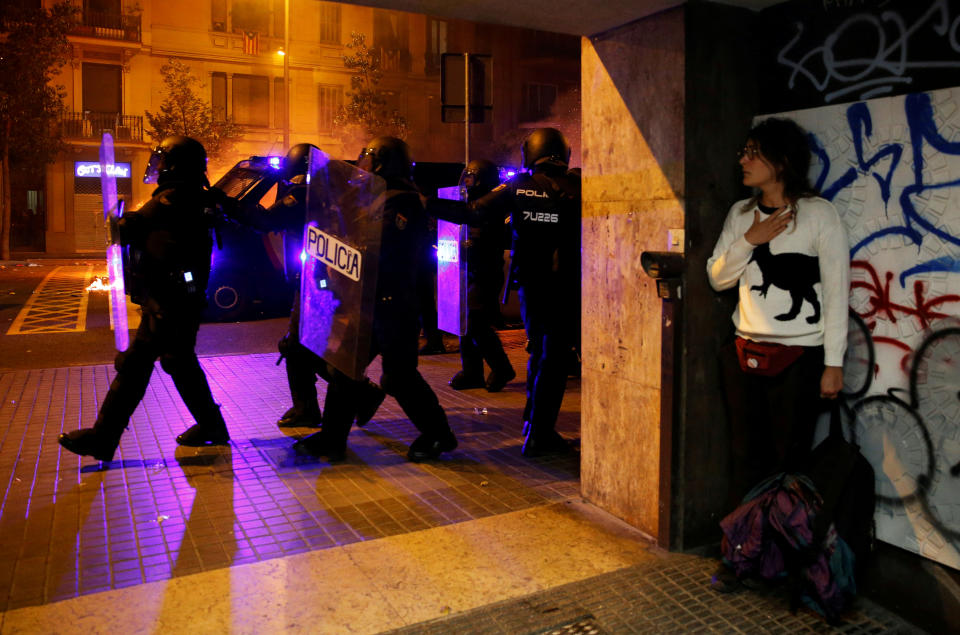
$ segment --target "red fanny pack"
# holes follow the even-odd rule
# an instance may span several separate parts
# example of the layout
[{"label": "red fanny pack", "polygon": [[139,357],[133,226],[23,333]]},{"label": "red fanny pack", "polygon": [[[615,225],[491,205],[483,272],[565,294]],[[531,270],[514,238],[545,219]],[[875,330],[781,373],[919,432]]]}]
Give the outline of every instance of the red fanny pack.
[{"label": "red fanny pack", "polygon": [[789,346],[775,343],[751,341],[737,336],[736,346],[740,367],[744,372],[767,376],[776,376],[796,361],[804,353],[804,346]]}]

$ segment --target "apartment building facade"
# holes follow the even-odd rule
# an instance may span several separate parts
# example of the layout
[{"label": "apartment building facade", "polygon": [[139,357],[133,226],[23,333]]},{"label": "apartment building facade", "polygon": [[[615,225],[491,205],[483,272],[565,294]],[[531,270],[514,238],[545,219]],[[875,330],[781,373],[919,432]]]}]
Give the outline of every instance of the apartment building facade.
[{"label": "apartment building facade", "polygon": [[[384,74],[379,86],[388,110],[407,119],[407,138],[418,161],[462,162],[464,158],[464,125],[442,121],[441,61],[443,53],[485,54],[492,59],[489,103],[484,122],[471,124],[471,158],[484,157],[503,163],[519,160],[519,145],[527,129],[543,125],[559,126],[574,142],[575,161],[579,151],[579,39],[575,37],[313,0],[83,0],[81,20],[70,38],[73,56],[56,81],[67,91],[61,127],[67,149],[31,187],[36,213],[42,217],[42,239],[21,226],[12,250],[67,254],[104,251],[105,239],[100,199],[98,152],[101,130],[114,131],[119,194],[134,208],[148,199],[152,188],[140,181],[153,144],[144,111],[157,112],[167,96],[159,68],[173,59],[188,66],[202,85],[201,96],[209,101],[216,114],[243,126],[243,136],[229,154],[209,163],[212,182],[238,159],[252,155],[283,155],[285,141],[314,143],[336,158],[354,159],[363,139],[336,128],[333,117],[350,92],[351,71],[342,62],[353,32],[365,34],[367,45],[379,55]],[[284,9],[289,10],[290,38],[284,38]],[[284,58],[286,54],[288,84],[284,82]],[[48,7],[56,0],[37,0]]]}]

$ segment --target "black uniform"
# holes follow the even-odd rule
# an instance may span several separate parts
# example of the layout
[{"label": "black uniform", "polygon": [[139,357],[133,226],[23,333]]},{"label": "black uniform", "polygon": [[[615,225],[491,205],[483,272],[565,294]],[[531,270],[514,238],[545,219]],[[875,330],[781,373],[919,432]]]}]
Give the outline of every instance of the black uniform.
[{"label": "black uniform", "polygon": [[565,388],[570,351],[576,340],[576,328],[579,321],[580,193],[579,174],[553,162],[536,164],[532,174],[522,174],[466,206],[456,202],[431,199],[428,208],[429,213],[451,221],[479,225],[510,215],[513,238],[511,281],[519,287],[522,314],[529,344],[527,407],[525,411],[530,427],[523,453],[530,455],[562,449],[566,445],[554,430]]},{"label": "black uniform", "polygon": [[[516,374],[494,328],[501,320],[499,296],[503,283],[503,220],[493,215],[479,226],[469,227],[466,248],[467,272],[467,331],[460,339],[460,347],[462,370],[450,382],[451,387],[458,389],[485,387],[492,392],[500,391]],[[475,200],[486,194],[497,184],[495,180],[492,184],[467,188],[469,201]],[[484,359],[492,369],[489,376],[485,381],[483,373]]]},{"label": "black uniform", "polygon": [[[299,337],[300,319],[300,254],[302,250],[303,229],[306,223],[306,204],[307,194],[306,175],[298,174],[280,183],[275,203],[266,209],[245,210],[239,220],[261,231],[283,232],[285,262],[288,277],[295,286],[294,295],[288,331],[278,344],[279,351],[285,360],[285,368],[293,406],[278,421],[279,426],[320,426],[321,417],[316,386],[317,376],[330,382],[330,372],[325,361],[313,352],[301,344]],[[385,397],[383,391],[372,382],[366,381],[355,409],[358,425],[365,425],[373,416]]]},{"label": "black uniform", "polygon": [[[377,354],[381,356],[383,373],[380,384],[385,392],[395,398],[407,416],[421,434],[411,446],[409,456],[413,460],[432,457],[455,448],[457,441],[450,428],[445,414],[435,394],[417,369],[419,328],[416,278],[424,242],[428,240],[427,221],[417,190],[408,180],[387,177],[387,189],[384,210],[384,227],[381,241],[377,287],[372,329],[371,361]],[[344,454],[356,404],[361,398],[365,383],[352,380],[335,369],[327,390],[322,431],[300,442],[299,449],[317,455],[325,455],[332,460],[341,459]]]},{"label": "black uniform", "polygon": [[177,439],[182,444],[226,443],[229,438],[225,424],[194,350],[202,312],[206,303],[206,286],[209,278],[212,247],[211,231],[204,212],[211,198],[200,180],[178,181],[174,174],[162,175],[151,200],[138,210],[125,214],[120,221],[120,233],[132,256],[127,285],[132,300],[142,306],[142,320],[129,350],[117,354],[115,361],[117,373],[104,400],[92,430],[79,430],[60,437],[61,445],[79,454],[89,454],[101,460],[111,460],[131,416],[145,393],[157,359],[171,378],[197,424]]}]

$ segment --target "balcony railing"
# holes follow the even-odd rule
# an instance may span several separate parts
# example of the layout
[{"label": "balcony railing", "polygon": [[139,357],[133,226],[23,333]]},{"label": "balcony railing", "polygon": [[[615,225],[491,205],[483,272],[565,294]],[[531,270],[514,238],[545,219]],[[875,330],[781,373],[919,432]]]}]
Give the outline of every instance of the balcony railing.
[{"label": "balcony railing", "polygon": [[141,17],[137,15],[129,15],[92,11],[84,11],[81,21],[73,30],[74,35],[113,40],[120,40],[132,42],[141,42]]},{"label": "balcony railing", "polygon": [[64,137],[75,139],[99,139],[103,130],[111,130],[115,141],[122,142],[143,142],[143,116],[123,115],[115,113],[79,112],[66,112],[61,119],[62,133]]}]

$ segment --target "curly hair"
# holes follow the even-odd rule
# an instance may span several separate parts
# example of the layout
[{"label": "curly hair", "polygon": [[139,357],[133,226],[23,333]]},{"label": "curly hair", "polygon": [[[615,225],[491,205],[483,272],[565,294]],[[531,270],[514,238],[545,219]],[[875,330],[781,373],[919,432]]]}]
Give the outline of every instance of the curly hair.
[{"label": "curly hair", "polygon": [[747,136],[748,140],[754,142],[762,155],[775,169],[777,178],[784,186],[784,196],[789,203],[795,204],[798,199],[818,195],[817,191],[809,184],[808,174],[811,163],[811,153],[806,131],[792,120],[784,118],[769,118],[762,121],[752,128]]}]

